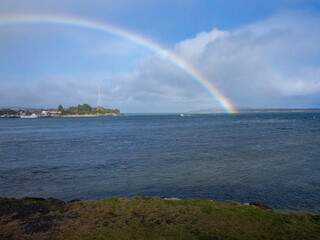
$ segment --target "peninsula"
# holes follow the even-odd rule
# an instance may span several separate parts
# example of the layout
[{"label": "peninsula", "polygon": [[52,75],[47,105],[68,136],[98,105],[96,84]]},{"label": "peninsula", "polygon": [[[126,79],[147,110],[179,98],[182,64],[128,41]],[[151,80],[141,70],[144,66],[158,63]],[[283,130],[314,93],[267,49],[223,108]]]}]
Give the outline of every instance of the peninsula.
[{"label": "peninsula", "polygon": [[47,109],[25,109],[16,107],[12,108],[0,108],[0,118],[29,118],[64,117],[86,117],[109,116],[122,116],[125,114],[120,113],[120,110],[116,109],[112,109],[106,108],[99,106],[95,108],[91,107],[89,104],[85,104],[72,107],[65,108],[60,104],[57,109],[53,108]]},{"label": "peninsula", "polygon": [[120,110],[116,109],[112,109],[106,108],[99,106],[95,108],[92,107],[88,104],[78,105],[74,107],[64,108],[60,103],[57,110],[58,116],[65,117],[87,117],[106,116],[120,116],[124,115],[120,113]]}]

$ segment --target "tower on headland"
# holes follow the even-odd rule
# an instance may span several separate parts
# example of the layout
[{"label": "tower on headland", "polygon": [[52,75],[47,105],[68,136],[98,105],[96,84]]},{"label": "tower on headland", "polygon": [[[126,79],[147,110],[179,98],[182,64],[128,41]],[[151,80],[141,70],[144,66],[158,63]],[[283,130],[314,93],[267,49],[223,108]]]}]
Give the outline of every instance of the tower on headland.
[{"label": "tower on headland", "polygon": [[102,109],[101,97],[100,86],[98,88],[98,96],[97,105],[97,109],[100,110]]}]

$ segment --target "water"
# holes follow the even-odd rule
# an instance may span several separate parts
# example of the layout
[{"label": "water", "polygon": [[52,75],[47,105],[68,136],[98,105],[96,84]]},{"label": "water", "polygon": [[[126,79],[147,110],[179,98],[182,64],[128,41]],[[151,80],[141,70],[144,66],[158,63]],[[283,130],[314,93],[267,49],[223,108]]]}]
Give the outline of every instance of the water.
[{"label": "water", "polygon": [[73,198],[94,199],[116,196],[150,195],[159,197],[200,198],[220,201],[231,200],[242,202],[259,201],[264,202],[277,209],[320,213],[320,113],[263,113],[259,114],[240,114],[196,115],[181,117],[177,115],[163,115],[81,118],[19,119],[0,119],[0,196],[20,198],[25,196],[42,197],[51,197],[69,200]]}]

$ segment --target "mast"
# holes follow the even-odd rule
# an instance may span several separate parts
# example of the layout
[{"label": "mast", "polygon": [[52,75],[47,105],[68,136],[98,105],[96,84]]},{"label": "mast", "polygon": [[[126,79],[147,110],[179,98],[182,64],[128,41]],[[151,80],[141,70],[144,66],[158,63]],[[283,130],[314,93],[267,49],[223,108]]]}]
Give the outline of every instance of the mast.
[{"label": "mast", "polygon": [[102,104],[101,103],[101,99],[100,86],[98,88],[98,97],[97,104],[97,108],[100,108]]}]

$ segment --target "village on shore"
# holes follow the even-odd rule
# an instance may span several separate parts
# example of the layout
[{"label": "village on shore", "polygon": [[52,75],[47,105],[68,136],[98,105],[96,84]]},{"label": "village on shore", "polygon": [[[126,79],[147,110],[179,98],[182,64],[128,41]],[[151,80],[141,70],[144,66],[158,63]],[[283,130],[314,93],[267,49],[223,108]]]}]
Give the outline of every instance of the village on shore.
[{"label": "village on shore", "polygon": [[57,109],[49,108],[51,109],[46,109],[10,108],[0,108],[0,118],[37,118],[60,117],[84,117],[105,116],[122,116],[123,114],[117,109],[113,109],[105,108],[99,105],[95,109],[88,104],[79,105],[72,107],[65,108],[60,104]]}]

